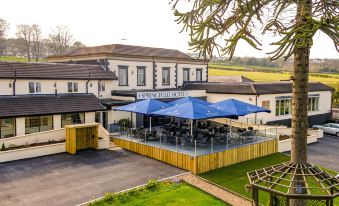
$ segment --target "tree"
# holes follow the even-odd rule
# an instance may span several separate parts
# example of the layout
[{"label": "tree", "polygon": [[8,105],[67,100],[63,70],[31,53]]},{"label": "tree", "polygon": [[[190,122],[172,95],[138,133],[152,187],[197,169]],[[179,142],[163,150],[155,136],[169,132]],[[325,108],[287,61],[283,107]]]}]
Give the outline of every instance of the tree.
[{"label": "tree", "polygon": [[51,34],[49,36],[49,46],[51,50],[52,50],[54,54],[61,54],[66,52],[69,51],[73,42],[73,36],[70,31],[68,27],[60,25],[58,26],[57,26],[55,30],[53,30]]},{"label": "tree", "polygon": [[[339,30],[338,26],[339,20],[339,2],[336,0],[295,0],[291,1],[285,0],[196,0],[189,3],[190,11],[178,12],[180,0],[173,0],[174,13],[177,18],[177,22],[183,24],[183,30],[189,31],[190,37],[190,45],[193,50],[199,51],[201,55],[207,56],[211,56],[215,51],[222,55],[228,55],[231,59],[240,40],[246,42],[251,46],[260,50],[261,44],[257,37],[262,33],[266,34],[279,35],[281,39],[271,44],[277,46],[276,50],[270,53],[272,61],[281,57],[288,58],[293,55],[294,57],[293,72],[291,78],[293,82],[292,107],[292,135],[291,162],[295,164],[307,164],[307,140],[308,118],[307,114],[308,86],[309,60],[310,49],[313,43],[313,37],[316,32],[320,31],[324,33],[333,40],[335,48],[339,53]],[[291,200],[289,205],[305,205],[305,202],[301,200]],[[298,184],[298,180],[293,180],[293,185]]]},{"label": "tree", "polygon": [[17,38],[20,38],[24,39],[26,47],[26,52],[28,61],[30,62],[31,60],[31,50],[32,32],[32,27],[30,25],[24,24],[22,24],[17,26],[17,34],[16,32]]},{"label": "tree", "polygon": [[72,49],[77,49],[82,48],[87,46],[82,43],[83,42],[77,41],[75,41],[73,44]]},{"label": "tree", "polygon": [[0,56],[4,55],[6,52],[7,43],[6,40],[6,34],[9,28],[9,24],[6,20],[0,19]]},{"label": "tree", "polygon": [[36,62],[38,62],[40,57],[42,40],[41,39],[41,33],[42,33],[39,25],[34,24],[31,26],[32,38],[32,54]]}]

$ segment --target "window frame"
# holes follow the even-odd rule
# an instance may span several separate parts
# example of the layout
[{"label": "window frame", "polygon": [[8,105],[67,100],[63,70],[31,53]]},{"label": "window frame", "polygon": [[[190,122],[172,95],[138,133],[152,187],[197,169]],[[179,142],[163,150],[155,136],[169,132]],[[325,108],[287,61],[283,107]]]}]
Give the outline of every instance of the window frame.
[{"label": "window frame", "polygon": [[[196,81],[201,82],[203,81],[202,74],[203,76],[203,69],[199,68],[197,68],[196,71]],[[200,74],[200,80],[198,80],[197,76],[199,72]]]},{"label": "window frame", "polygon": [[[162,67],[162,85],[167,85],[165,86],[170,85],[170,79],[171,81],[170,74],[170,67]],[[168,82],[164,82],[164,71],[168,71]]]},{"label": "window frame", "polygon": [[106,89],[105,82],[103,81],[99,81],[99,91],[103,92],[107,90]]},{"label": "window frame", "polygon": [[[0,139],[4,139],[14,137],[16,136],[16,118],[14,117],[10,117],[8,118],[0,118],[0,135]],[[13,124],[12,126],[14,130],[13,135],[14,136],[2,137],[1,138],[2,134],[2,128],[1,130],[2,126],[2,120],[3,120],[6,119],[12,119],[10,120],[14,123]]]},{"label": "window frame", "polygon": [[[146,67],[144,66],[137,66],[137,86],[146,86]],[[139,70],[143,70],[143,83],[139,83]]]},{"label": "window frame", "polygon": [[[53,122],[54,120],[53,115],[40,115],[36,116],[26,116],[25,119],[25,134],[28,135],[26,134],[31,134],[47,131],[50,131],[54,129],[54,122]],[[38,131],[36,132],[30,132],[32,133],[27,132],[28,127],[27,126],[27,121],[28,117],[29,119],[34,118],[39,118],[39,125],[36,127],[38,127]],[[41,129],[42,126],[46,126],[41,124],[43,123],[43,121],[42,117],[50,117],[51,119],[51,128],[47,130],[43,130],[43,131]]]},{"label": "window frame", "polygon": [[67,89],[68,93],[75,93],[79,92],[78,82],[67,82]]},{"label": "window frame", "polygon": [[41,93],[42,88],[41,83],[42,82],[37,82],[31,81],[29,82],[28,83],[28,93],[30,94]]},{"label": "window frame", "polygon": [[[183,68],[183,82],[189,82],[190,80],[190,68]],[[185,72],[187,72],[187,80],[185,80]]]},{"label": "window frame", "polygon": [[[73,121],[71,125],[80,124],[82,124],[86,122],[85,118],[86,120],[86,117],[85,112],[75,112],[71,113],[65,113],[61,114],[61,128],[63,128],[67,125],[69,124],[63,124],[63,119],[64,121],[63,117],[66,115],[80,114],[79,115],[81,121],[80,113],[81,114],[83,114],[83,122],[77,123],[73,123]],[[65,120],[67,119],[66,117]]]},{"label": "window frame", "polygon": [[[128,75],[129,77],[128,70],[128,66],[118,65],[118,80],[119,86],[129,86],[129,80]],[[121,79],[120,76],[120,72],[121,70],[125,70],[126,72],[126,84],[122,84],[120,80]]]}]

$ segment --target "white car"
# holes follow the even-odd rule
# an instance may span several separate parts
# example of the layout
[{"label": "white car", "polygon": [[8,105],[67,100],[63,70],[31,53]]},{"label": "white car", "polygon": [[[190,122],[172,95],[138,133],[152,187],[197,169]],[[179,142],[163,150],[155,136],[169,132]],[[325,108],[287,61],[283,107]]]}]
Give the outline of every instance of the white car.
[{"label": "white car", "polygon": [[339,124],[331,123],[326,123],[328,124],[320,125],[314,125],[313,128],[317,128],[323,130],[324,133],[332,134],[333,135],[337,135],[335,136],[339,137]]}]

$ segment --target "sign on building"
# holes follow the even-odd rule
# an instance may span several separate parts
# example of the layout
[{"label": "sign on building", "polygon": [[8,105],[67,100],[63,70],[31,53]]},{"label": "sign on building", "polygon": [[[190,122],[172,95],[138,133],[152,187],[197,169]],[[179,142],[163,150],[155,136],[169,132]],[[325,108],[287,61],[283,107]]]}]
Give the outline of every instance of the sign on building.
[{"label": "sign on building", "polygon": [[181,98],[189,96],[189,92],[187,91],[155,91],[153,92],[137,92],[136,98],[139,99],[149,99],[147,98],[154,99],[158,99],[175,98]]}]

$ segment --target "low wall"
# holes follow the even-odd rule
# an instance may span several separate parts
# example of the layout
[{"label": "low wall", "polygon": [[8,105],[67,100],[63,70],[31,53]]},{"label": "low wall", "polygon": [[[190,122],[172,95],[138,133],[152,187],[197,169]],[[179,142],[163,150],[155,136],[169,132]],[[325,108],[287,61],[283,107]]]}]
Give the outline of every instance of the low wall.
[{"label": "low wall", "polygon": [[244,146],[223,151],[195,157],[184,154],[179,153],[161,148],[154,147],[140,143],[121,139],[117,138],[113,138],[113,142],[120,147],[145,156],[150,157],[177,167],[190,171],[195,174],[197,174],[205,172],[237,163],[272,154],[278,152],[278,144],[276,139],[257,143]]},{"label": "low wall", "polygon": [[48,155],[52,154],[61,153],[65,152],[65,143],[56,143],[58,144],[54,144],[39,146],[26,148],[14,150],[5,151],[1,151],[0,154],[0,162],[4,162],[22,159],[30,158]]},{"label": "low wall", "polygon": [[[287,140],[283,140],[279,141],[278,146],[278,151],[281,152],[286,152],[291,150],[291,139],[285,139]],[[311,135],[307,137],[307,144],[309,144],[317,142],[318,137],[315,135]]]},{"label": "low wall", "polygon": [[64,140],[65,138],[65,128],[60,128],[62,129],[59,129],[47,131],[36,133],[18,136],[13,137],[9,138],[0,139],[0,148],[4,142],[6,149],[10,144],[18,146],[31,144],[36,143],[46,142],[54,140],[57,141]]}]

